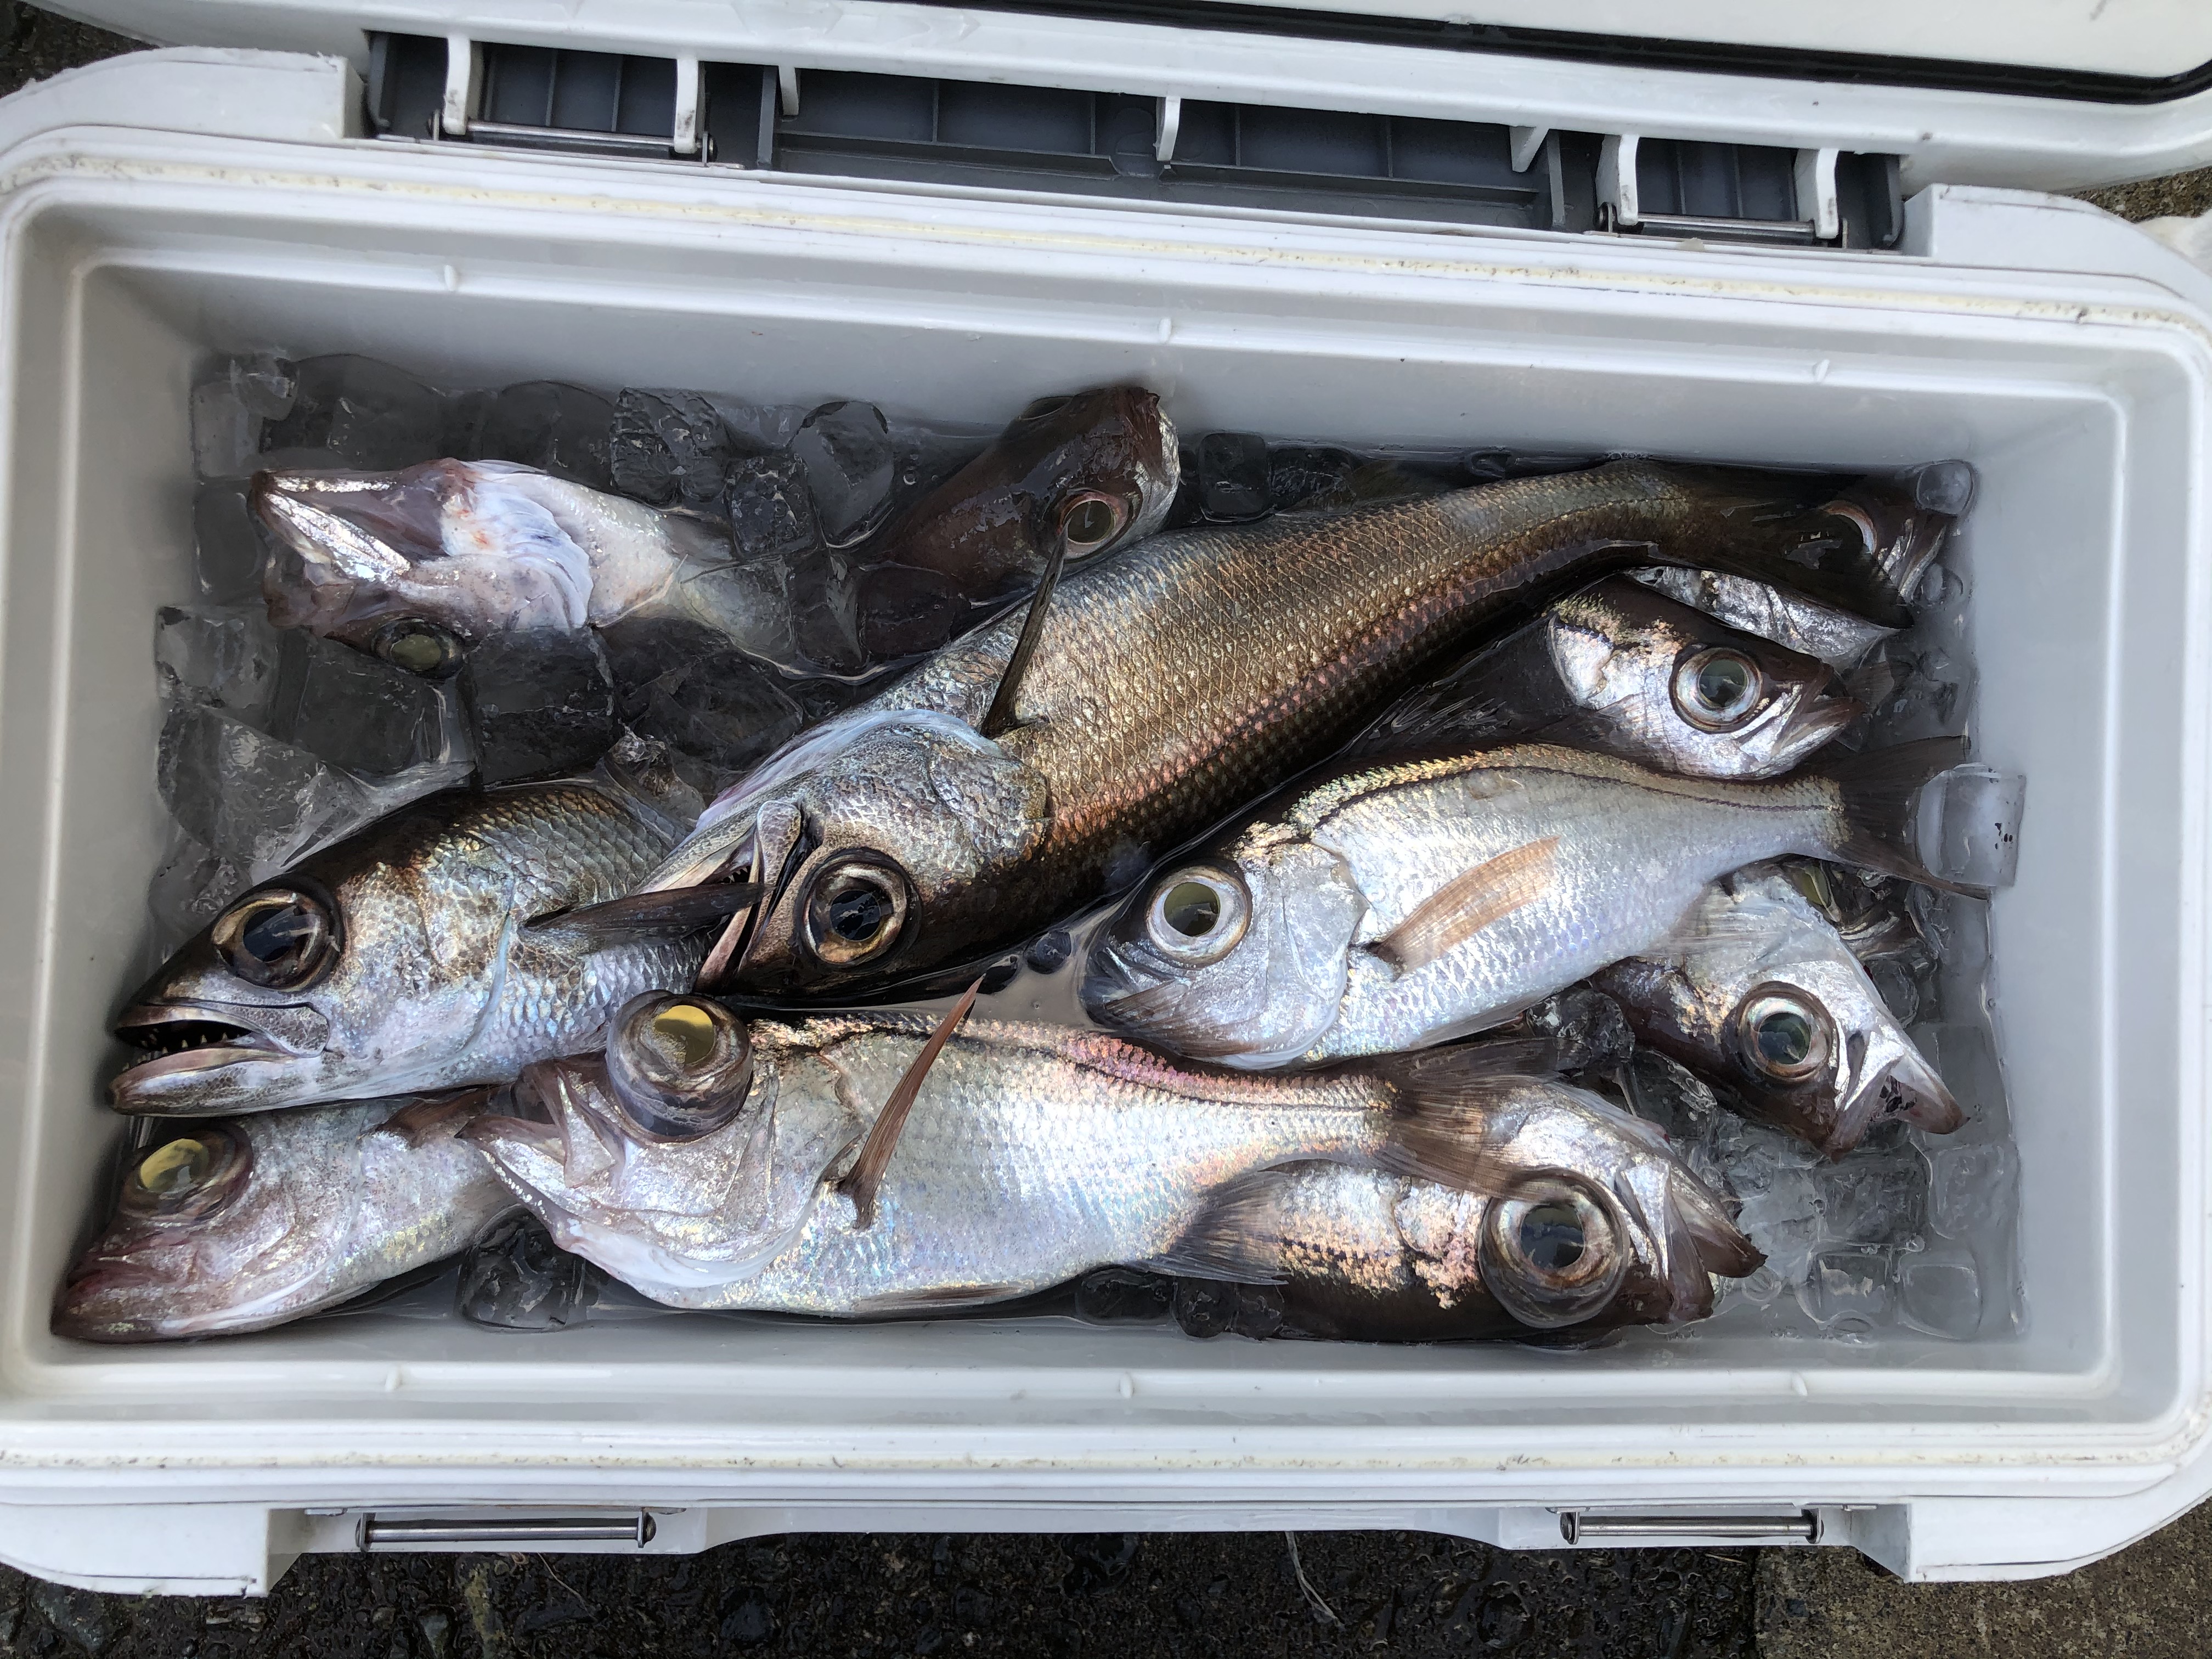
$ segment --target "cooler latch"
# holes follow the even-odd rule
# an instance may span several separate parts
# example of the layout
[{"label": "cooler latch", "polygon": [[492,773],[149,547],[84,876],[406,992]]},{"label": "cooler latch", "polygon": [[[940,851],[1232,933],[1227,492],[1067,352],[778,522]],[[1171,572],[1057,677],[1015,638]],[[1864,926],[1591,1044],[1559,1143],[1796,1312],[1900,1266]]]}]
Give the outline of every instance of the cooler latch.
[{"label": "cooler latch", "polygon": [[1893,246],[1901,233],[1904,217],[1896,156],[1849,154],[1836,148],[1789,149],[1656,139],[1632,133],[1607,136],[1601,149],[1597,180],[1599,231],[1816,246]]},{"label": "cooler latch", "polygon": [[1667,1511],[1644,1513],[1563,1510],[1559,1512],[1561,1538],[1570,1545],[1603,1541],[1632,1547],[1660,1545],[1692,1539],[1763,1544],[1822,1542],[1823,1526],[1820,1511],[1810,1507],[1776,1513],[1697,1513]]}]

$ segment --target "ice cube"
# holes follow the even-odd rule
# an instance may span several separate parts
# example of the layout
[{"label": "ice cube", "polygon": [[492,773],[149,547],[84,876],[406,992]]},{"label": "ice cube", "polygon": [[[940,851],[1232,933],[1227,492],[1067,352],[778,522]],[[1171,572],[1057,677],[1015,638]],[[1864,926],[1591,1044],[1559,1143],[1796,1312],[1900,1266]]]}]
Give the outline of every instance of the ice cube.
[{"label": "ice cube", "polygon": [[198,484],[194,502],[196,574],[202,596],[214,604],[235,604],[259,598],[262,571],[269,551],[266,534],[247,505],[248,481],[241,478],[206,480]]},{"label": "ice cube", "polygon": [[1931,1223],[1937,1231],[1954,1239],[1972,1239],[1989,1233],[2013,1212],[2016,1159],[2009,1145],[1996,1143],[1944,1146],[1931,1158]]},{"label": "ice cube", "polygon": [[1919,1018],[1923,1006],[1920,980],[1905,959],[1890,956],[1863,964],[1885,1005],[1900,1024],[1910,1025]]},{"label": "ice cube", "polygon": [[335,355],[302,360],[295,365],[295,391],[291,407],[282,418],[265,422],[260,441],[264,461],[275,459],[270,452],[315,450],[328,452],[331,465],[362,471],[393,471],[438,458],[445,441],[447,412],[446,396],[389,364],[359,356]]},{"label": "ice cube", "polygon": [[296,397],[297,383],[293,363],[272,353],[264,352],[233,359],[228,365],[228,381],[242,404],[252,414],[264,419],[281,419],[290,412]]},{"label": "ice cube", "polygon": [[2025,779],[1972,763],[1950,768],[1922,787],[1917,801],[1918,850],[1933,874],[1965,885],[1989,890],[2010,884],[2014,877],[2025,787]]},{"label": "ice cube", "polygon": [[892,564],[867,569],[860,575],[858,596],[858,643],[870,660],[884,660],[935,649],[966,627],[977,612],[948,580],[936,573]]},{"label": "ice cube", "polygon": [[284,635],[270,625],[258,608],[228,611],[162,607],[156,613],[155,654],[157,677],[163,696],[226,710],[247,724],[264,725],[276,696]]},{"label": "ice cube", "polygon": [[222,860],[181,830],[173,832],[170,847],[150,885],[148,903],[164,936],[159,942],[163,948],[172,947],[204,927],[232,900],[252,884],[250,867]]},{"label": "ice cube", "polygon": [[731,525],[733,544],[743,557],[754,561],[776,561],[799,556],[817,547],[821,538],[804,465],[795,457],[783,454],[741,458],[732,464],[723,507]]},{"label": "ice cube", "polygon": [[854,544],[879,525],[888,508],[897,460],[884,416],[872,404],[848,400],[823,404],[811,411],[791,442],[790,452],[804,466],[821,532],[833,545]]},{"label": "ice cube", "polygon": [[446,737],[446,689],[349,647],[298,630],[285,630],[278,678],[267,728],[275,735],[350,772],[380,777],[450,758]]},{"label": "ice cube", "polygon": [[1361,465],[1361,458],[1346,449],[1309,446],[1283,446],[1267,452],[1268,492],[1275,510],[1292,510],[1310,500],[1341,489],[1353,471]]},{"label": "ice cube", "polygon": [[263,422],[259,416],[248,409],[227,376],[194,387],[190,401],[190,423],[195,471],[202,479],[243,477],[254,470]]},{"label": "ice cube", "polygon": [[867,666],[868,659],[860,640],[858,574],[848,555],[826,547],[792,566],[786,589],[792,611],[792,638],[804,661],[831,674],[854,674]]},{"label": "ice cube", "polygon": [[1905,475],[1913,490],[1916,505],[1923,509],[1957,516],[1966,514],[1972,504],[1977,489],[1977,471],[1971,464],[1960,459],[1928,463]]},{"label": "ice cube", "polygon": [[1462,459],[1462,465],[1470,482],[1477,483],[1554,474],[1589,465],[1592,458],[1586,455],[1521,452],[1502,448],[1469,450]]},{"label": "ice cube", "polygon": [[735,650],[724,649],[677,662],[640,688],[625,687],[620,702],[623,718],[641,738],[658,740],[732,780],[798,732],[805,722],[797,702],[784,691],[776,677]]},{"label": "ice cube", "polygon": [[1249,1285],[1179,1278],[1174,1284],[1172,1310],[1177,1324],[1186,1334],[1201,1339],[1231,1334],[1252,1337],[1269,1337],[1280,1328],[1282,1317],[1279,1292],[1267,1285]]},{"label": "ice cube", "polygon": [[[1713,1139],[1718,1171],[1741,1203],[1736,1224],[1767,1258],[1767,1265],[1783,1284],[1794,1285],[1803,1281],[1812,1254],[1825,1235],[1818,1188],[1813,1168],[1820,1155],[1784,1132],[1723,1113],[1716,1122]],[[1706,1174],[1692,1159],[1693,1173]]]},{"label": "ice cube", "polygon": [[1926,1216],[1929,1180],[1924,1161],[1908,1146],[1889,1151],[1863,1149],[1815,1171],[1826,1239],[1841,1243],[1902,1243],[1918,1233]]},{"label": "ice cube", "polygon": [[[1675,1060],[1652,1049],[1634,1049],[1623,1079],[1630,1104],[1638,1115],[1659,1126],[1673,1141],[1689,1146],[1713,1133],[1722,1114],[1712,1090]],[[1615,1018],[1619,1018],[1618,1006],[1613,1004]]]},{"label": "ice cube", "polygon": [[686,777],[678,754],[665,743],[624,728],[599,763],[594,775],[648,817],[673,842],[689,833],[704,808],[708,793]]},{"label": "ice cube", "polygon": [[1206,434],[1197,447],[1200,503],[1206,519],[1218,522],[1238,522],[1263,517],[1273,509],[1268,452],[1264,439],[1251,433],[1217,432]]},{"label": "ice cube", "polygon": [[691,392],[631,387],[622,391],[614,405],[609,439],[610,471],[615,489],[658,505],[711,503],[720,497],[734,448],[715,409],[703,397]]},{"label": "ice cube", "polygon": [[478,428],[476,453],[480,459],[519,462],[593,489],[611,489],[611,436],[616,406],[602,395],[567,383],[540,380],[508,386],[492,398]]},{"label": "ice cube", "polygon": [[1895,1267],[1889,1251],[1877,1249],[1844,1249],[1822,1251],[1812,1259],[1798,1299],[1808,1316],[1836,1334],[1863,1334],[1893,1322],[1896,1303]]},{"label": "ice cube", "polygon": [[1634,1039],[1616,1001],[1589,986],[1577,985],[1559,993],[1529,1010],[1523,1018],[1530,1031],[1549,1036],[1556,1045],[1559,1068],[1569,1073],[1613,1067],[1629,1060],[1635,1051]]},{"label": "ice cube", "polygon": [[597,635],[588,629],[574,634],[544,631],[495,634],[470,651],[464,676],[479,772],[487,784],[588,771],[615,741],[615,691]]},{"label": "ice cube", "polygon": [[286,867],[316,841],[325,827],[357,806],[362,796],[356,782],[304,750],[282,742],[210,705],[179,699],[170,701],[157,756],[157,787],[181,829],[221,860],[252,870],[255,878]]},{"label": "ice cube", "polygon": [[1979,1328],[1982,1313],[1982,1297],[1978,1270],[1971,1257],[1923,1255],[1910,1257],[1902,1263],[1899,1279],[1902,1314],[1905,1323],[1926,1333],[1954,1339],[1971,1339]]},{"label": "ice cube", "polygon": [[810,411],[805,405],[758,405],[709,392],[702,395],[717,413],[737,450],[742,454],[757,454],[787,450]]},{"label": "ice cube", "polygon": [[541,1332],[562,1328],[583,1318],[595,1278],[586,1261],[560,1249],[536,1218],[515,1212],[492,1223],[462,1255],[455,1292],[455,1309],[472,1323],[495,1329]]},{"label": "ice cube", "polygon": [[1094,1324],[1164,1323],[1173,1311],[1177,1287],[1174,1279],[1135,1269],[1117,1267],[1095,1270],[1079,1281],[1073,1292],[1076,1316]]}]

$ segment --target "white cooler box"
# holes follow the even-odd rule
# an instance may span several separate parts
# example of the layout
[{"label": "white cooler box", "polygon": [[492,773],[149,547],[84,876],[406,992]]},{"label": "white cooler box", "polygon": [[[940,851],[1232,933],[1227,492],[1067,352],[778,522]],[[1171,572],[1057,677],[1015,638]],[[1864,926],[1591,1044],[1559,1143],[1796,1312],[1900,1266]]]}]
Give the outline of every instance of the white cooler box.
[{"label": "white cooler box", "polygon": [[[465,38],[371,46],[365,30],[444,36],[406,7],[173,3],[83,9],[187,46],[71,73],[0,102],[0,1559],[96,1589],[258,1592],[300,1552],[394,1547],[681,1551],[785,1529],[1041,1530],[1423,1528],[1516,1547],[1734,1539],[1851,1545],[1911,1578],[2035,1576],[2103,1555],[2173,1517],[2212,1489],[2204,1059],[2212,279],[2158,240],[2082,204],[1984,182],[2069,186],[2212,160],[2211,12],[2116,3],[2131,35],[2027,17],[1981,29],[2025,64],[1969,64],[1977,43],[1893,6],[1912,64],[1829,63],[1817,40],[1624,54],[1601,40],[1359,16],[1192,8],[1196,27],[919,5],[483,5]],[[1978,755],[2031,780],[2017,884],[1995,899],[1993,994],[2020,1164],[2019,1320],[1984,1340],[1635,1340],[1587,1353],[1251,1342],[1047,1322],[763,1328],[700,1316],[526,1337],[372,1315],[191,1346],[101,1349],[50,1335],[48,1306],[122,1127],[99,1103],[114,1056],[102,1023],[146,963],[146,883],[163,846],[149,627],[157,605],[191,601],[190,386],[220,354],[265,347],[380,356],[444,384],[703,385],[774,403],[843,395],[989,424],[1040,390],[1129,379],[1158,389],[1179,425],[1379,443],[1449,441],[1856,468],[1966,457],[1982,490],[1954,558],[1971,580]],[[1325,135],[1346,112],[1480,125],[1517,167],[1502,186],[1309,179],[1268,161],[1267,125]],[[961,86],[1090,91],[1146,100],[1142,143],[1059,182],[954,131]],[[515,46],[635,53],[663,113],[580,134],[488,112]],[[884,137],[811,129],[808,94],[858,72],[938,85],[935,127]],[[1735,214],[1681,182],[1716,155],[1676,140],[1740,143]],[[703,87],[750,90],[748,149],[716,126]],[[1792,195],[1763,220],[1745,204],[1778,155]],[[1244,149],[1190,162],[1241,107]],[[1603,34],[1607,6],[1549,15]],[[1723,6],[1684,34],[1729,35]]]}]

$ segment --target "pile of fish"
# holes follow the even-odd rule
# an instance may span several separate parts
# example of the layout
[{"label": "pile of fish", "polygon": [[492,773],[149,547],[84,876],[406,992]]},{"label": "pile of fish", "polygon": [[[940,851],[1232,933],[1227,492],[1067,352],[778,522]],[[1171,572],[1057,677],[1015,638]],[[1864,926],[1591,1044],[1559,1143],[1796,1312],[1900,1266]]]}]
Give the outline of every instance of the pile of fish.
[{"label": "pile of fish", "polygon": [[[1124,386],[1039,400],[987,444],[907,433],[865,404],[744,414],[686,392],[438,394],[360,360],[252,361],[197,396],[204,513],[250,514],[252,556],[201,559],[213,609],[163,613],[164,787],[186,841],[157,884],[156,912],[197,928],[123,1008],[112,1104],[140,1124],[109,1218],[59,1291],[55,1330],[104,1342],[250,1331],[393,1291],[457,1256],[459,1305],[485,1323],[550,1329],[614,1291],[660,1307],[854,1319],[1012,1309],[1316,1339],[1589,1342],[1621,1328],[1703,1320],[1722,1296],[1773,1303],[1779,1247],[1808,1309],[1856,1283],[1776,1212],[1776,1187],[1959,1132],[1968,1118],[1908,1027],[1939,999],[1953,902],[2010,879],[2023,787],[1968,759],[1956,684],[1903,648],[1960,586],[1939,560],[1973,482],[1960,462],[1861,477],[1620,459],[1378,456],[1217,434],[1185,451],[1153,394]],[[1980,1317],[1926,1311],[1965,1280],[1905,1277],[1915,1247],[1887,1234],[1848,1241],[1923,1331],[1969,1335]],[[339,804],[235,843],[205,801],[278,799],[301,753]],[[404,728],[370,767],[342,685]],[[1995,1183],[2002,1138],[1972,1144]]]}]

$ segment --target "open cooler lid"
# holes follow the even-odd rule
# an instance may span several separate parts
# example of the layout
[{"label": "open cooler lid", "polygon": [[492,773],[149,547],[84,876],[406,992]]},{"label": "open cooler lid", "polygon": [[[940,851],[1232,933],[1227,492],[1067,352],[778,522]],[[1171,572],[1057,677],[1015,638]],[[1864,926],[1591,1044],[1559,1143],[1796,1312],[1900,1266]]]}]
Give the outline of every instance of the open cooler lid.
[{"label": "open cooler lid", "polygon": [[1874,0],[1848,9],[1771,7],[1754,0],[1485,0],[1471,21],[1461,0],[69,0],[60,9],[161,44],[276,48],[343,55],[365,76],[364,131],[396,141],[572,148],[800,173],[1571,231],[1607,231],[1875,247],[1897,245],[1905,197],[1938,181],[2069,191],[2212,163],[2212,9],[2199,0]]}]

